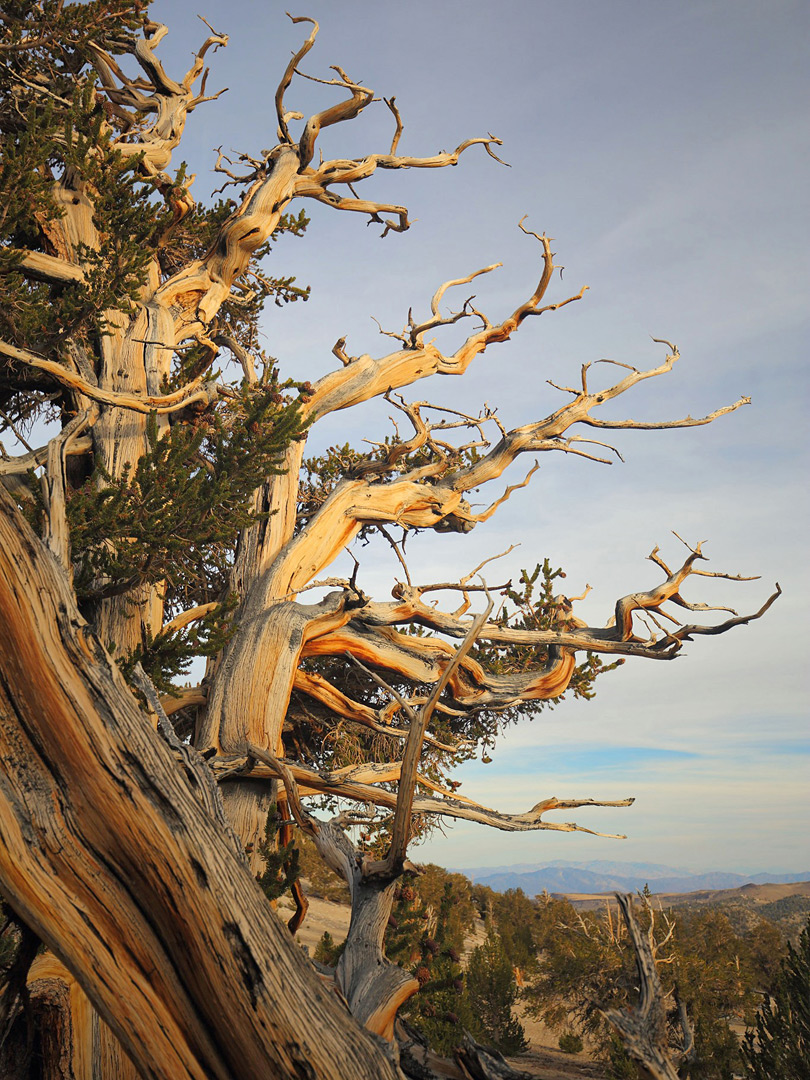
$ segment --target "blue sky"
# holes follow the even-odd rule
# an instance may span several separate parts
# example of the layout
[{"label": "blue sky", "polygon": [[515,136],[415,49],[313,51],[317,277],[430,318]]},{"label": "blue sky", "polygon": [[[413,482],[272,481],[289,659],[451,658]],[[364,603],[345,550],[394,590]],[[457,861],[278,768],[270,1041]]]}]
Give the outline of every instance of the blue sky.
[{"label": "blue sky", "polygon": [[[543,796],[638,797],[632,810],[580,810],[576,820],[599,831],[628,833],[627,842],[545,833],[510,835],[459,825],[425,846],[419,856],[458,866],[598,858],[753,871],[810,867],[805,618],[807,599],[807,215],[809,6],[804,2],[731,0],[669,4],[584,0],[392,4],[314,1],[305,11],[321,21],[321,34],[304,67],[322,78],[334,62],[385,96],[395,93],[405,124],[401,153],[429,154],[490,130],[502,138],[507,170],[473,147],[455,169],[381,175],[363,185],[365,196],[407,204],[414,227],[384,240],[358,217],[307,204],[313,222],[305,241],[283,240],[274,265],[314,288],[309,303],[267,312],[266,345],[290,375],[312,379],[331,369],[334,340],[348,333],[350,351],[388,351],[371,317],[398,331],[411,307],[424,311],[437,284],[499,260],[505,268],[481,280],[476,302],[493,317],[504,315],[531,291],[537,278],[537,250],[517,229],[518,219],[553,236],[565,273],[558,297],[590,285],[585,300],[531,323],[509,346],[488,352],[464,379],[423,383],[409,395],[474,410],[489,400],[511,426],[544,416],[563,400],[545,381],[572,382],[581,363],[605,357],[651,367],[663,357],[651,336],[675,340],[683,357],[667,379],[646,382],[614,411],[638,419],[701,415],[746,393],[754,403],[708,428],[668,433],[628,432],[618,441],[627,463],[606,466],[546,455],[530,487],[467,537],[421,536],[409,546],[415,580],[441,580],[520,540],[522,546],[494,570],[499,580],[547,556],[566,569],[571,592],[594,586],[580,610],[592,622],[604,625],[618,596],[653,584],[657,571],[643,560],[657,543],[673,562],[682,551],[670,531],[706,543],[715,570],[764,575],[760,582],[711,588],[715,601],[755,611],[778,579],[786,593],[765,619],[721,638],[698,640],[674,664],[632,662],[603,679],[595,702],[571,702],[507,733],[489,766],[470,764],[463,772],[465,793],[504,810],[523,811]],[[232,42],[212,57],[209,89],[231,89],[190,118],[182,153],[200,174],[195,191],[204,196],[214,145],[255,153],[275,142],[272,96],[278,76],[302,36],[277,4],[208,0],[199,11]],[[350,156],[389,148],[391,117],[380,103],[357,120],[322,133],[324,156]],[[168,71],[178,72],[205,30],[180,0],[158,0],[152,11],[172,28],[161,49]],[[371,405],[315,429],[313,445],[382,437],[388,410]],[[384,552],[362,551],[361,585],[383,599],[398,569]],[[298,80],[287,94],[288,105],[308,114],[331,100],[328,89]]]}]

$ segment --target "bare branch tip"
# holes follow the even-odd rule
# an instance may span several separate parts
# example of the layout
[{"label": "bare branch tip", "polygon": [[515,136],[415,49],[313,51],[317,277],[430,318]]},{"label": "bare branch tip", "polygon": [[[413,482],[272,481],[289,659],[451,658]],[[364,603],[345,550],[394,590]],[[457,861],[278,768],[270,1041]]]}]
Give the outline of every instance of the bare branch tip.
[{"label": "bare branch tip", "polygon": [[677,346],[668,340],[666,339],[660,339],[651,335],[651,339],[653,342],[666,345],[671,351],[671,355],[677,359],[680,355]]}]

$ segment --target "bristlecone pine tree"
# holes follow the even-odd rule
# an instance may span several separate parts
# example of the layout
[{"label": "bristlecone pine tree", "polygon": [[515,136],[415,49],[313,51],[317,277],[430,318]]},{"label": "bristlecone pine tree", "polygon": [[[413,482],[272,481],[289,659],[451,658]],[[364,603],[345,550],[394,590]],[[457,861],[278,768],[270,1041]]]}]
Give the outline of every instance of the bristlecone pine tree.
[{"label": "bristlecone pine tree", "polygon": [[[277,144],[234,166],[219,158],[232,200],[199,207],[175,156],[188,114],[206,101],[206,59],[228,39],[212,29],[186,73],[165,71],[158,54],[167,28],[149,19],[148,0],[1,0],[0,5],[1,181],[0,429],[0,888],[7,901],[7,971],[2,1000],[5,1076],[65,1076],[179,1078],[377,1078],[401,1076],[392,1041],[396,1011],[419,983],[383,956],[382,943],[394,890],[419,821],[459,817],[503,830],[578,829],[543,817],[593,800],[543,798],[523,815],[501,814],[457,795],[446,769],[493,738],[503,713],[559,698],[569,687],[588,693],[600,657],[672,658],[694,635],[720,633],[765,611],[701,626],[674,621],[657,641],[634,617],[670,602],[695,611],[679,590],[704,559],[698,546],[673,570],[653,551],[661,583],[618,600],[607,626],[586,626],[565,596],[522,600],[513,619],[498,614],[475,572],[446,583],[399,582],[389,602],[372,601],[353,580],[331,580],[323,599],[309,600],[305,591],[358,535],[399,529],[466,532],[495,513],[512,488],[476,514],[466,495],[498,478],[518,456],[555,450],[597,457],[605,451],[571,433],[576,425],[600,429],[694,426],[739,408],[742,400],[701,418],[651,424],[598,419],[598,406],[673,368],[677,350],[648,370],[622,369],[608,386],[583,369],[581,384],[552,415],[506,432],[489,413],[465,417],[399,399],[397,391],[437,373],[458,375],[536,316],[581,298],[548,295],[555,266],[548,238],[527,232],[539,255],[538,285],[505,316],[442,307],[448,289],[477,275],[442,284],[386,356],[350,355],[342,338],[334,347],[336,369],[313,385],[287,383],[257,345],[257,321],[264,300],[293,301],[306,293],[257,266],[280,231],[302,233],[306,221],[292,204],[308,198],[379,224],[383,235],[410,227],[406,208],[366,201],[356,189],[378,169],[442,168],[479,149],[495,156],[495,137],[467,138],[453,151],[420,158],[398,153],[402,124],[392,99],[392,146],[362,159],[320,160],[319,130],[354,120],[375,98],[337,66],[320,112],[302,123],[288,104],[297,67],[316,42],[317,24],[298,18],[303,40],[281,77],[275,99]],[[350,885],[354,918],[333,982],[319,978],[259,888],[270,808],[312,836],[322,856]],[[326,415],[387,394],[408,429],[364,455],[347,449],[305,465],[306,435]],[[351,802],[378,809],[359,848],[346,830]],[[472,329],[455,351],[441,352],[434,332],[463,320]],[[177,678],[200,656],[209,658],[201,685],[180,690]],[[343,817],[315,817],[307,798],[343,799]]]}]

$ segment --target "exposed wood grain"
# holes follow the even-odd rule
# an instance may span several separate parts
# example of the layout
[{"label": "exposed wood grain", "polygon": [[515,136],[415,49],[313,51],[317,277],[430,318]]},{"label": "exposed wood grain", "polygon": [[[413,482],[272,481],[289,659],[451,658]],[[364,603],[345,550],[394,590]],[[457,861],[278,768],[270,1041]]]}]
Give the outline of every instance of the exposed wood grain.
[{"label": "exposed wood grain", "polygon": [[249,873],[192,794],[170,754],[143,717],[128,689],[77,613],[57,568],[6,496],[0,491],[0,604],[6,616],[0,628],[0,750],[4,764],[0,804],[0,879],[4,893],[71,971],[145,1077],[178,1080],[182,1077],[300,1076],[303,1069],[324,1077],[397,1076],[396,1068],[322,990],[310,966],[272,914]]}]

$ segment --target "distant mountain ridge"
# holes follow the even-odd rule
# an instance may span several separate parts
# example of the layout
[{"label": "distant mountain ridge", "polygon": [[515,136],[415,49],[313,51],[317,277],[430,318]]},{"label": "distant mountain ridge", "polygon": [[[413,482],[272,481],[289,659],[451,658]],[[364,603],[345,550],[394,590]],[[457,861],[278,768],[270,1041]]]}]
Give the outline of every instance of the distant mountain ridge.
[{"label": "distant mountain ridge", "polygon": [[735,889],[747,884],[784,883],[810,881],[810,871],[745,874],[724,871],[698,872],[656,864],[598,861],[589,863],[562,862],[547,866],[530,868],[525,864],[509,867],[458,869],[474,882],[485,885],[498,892],[519,888],[530,897],[543,892],[597,894],[617,892],[637,892],[648,884],[653,893],[685,893],[707,890]]}]

